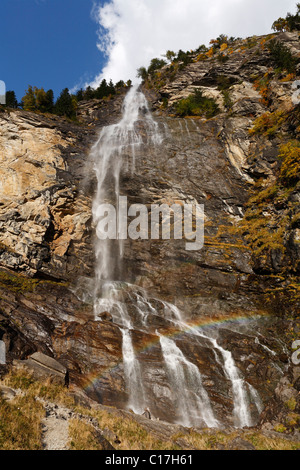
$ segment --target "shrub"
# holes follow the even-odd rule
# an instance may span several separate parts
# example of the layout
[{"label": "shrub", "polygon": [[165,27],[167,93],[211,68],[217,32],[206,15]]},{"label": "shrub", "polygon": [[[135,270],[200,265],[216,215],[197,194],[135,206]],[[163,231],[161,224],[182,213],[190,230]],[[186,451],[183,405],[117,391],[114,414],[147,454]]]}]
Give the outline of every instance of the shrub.
[{"label": "shrub", "polygon": [[270,50],[271,57],[275,65],[275,67],[281,71],[285,70],[289,73],[295,73],[297,64],[299,60],[293,56],[288,48],[283,44],[279,41],[274,39],[269,42],[268,46],[269,52]]},{"label": "shrub", "polygon": [[231,80],[228,76],[224,75],[218,75],[217,80],[218,89],[221,91],[223,91],[227,90],[233,85],[234,81]]},{"label": "shrub", "polygon": [[208,50],[208,48],[204,45],[202,45],[198,47],[195,51],[195,53],[200,54],[206,53]]},{"label": "shrub", "polygon": [[231,99],[230,94],[228,90],[222,90],[222,92],[224,100],[224,105],[227,110],[231,109],[233,105],[233,103]]},{"label": "shrub", "polygon": [[292,411],[296,411],[295,410],[297,406],[297,402],[295,398],[293,397],[291,398],[287,401],[284,403],[286,407],[287,408]]},{"label": "shrub", "polygon": [[296,184],[300,179],[300,145],[299,141],[291,141],[286,144],[282,145],[279,152],[279,157],[282,161],[280,172],[280,179],[283,185],[288,186],[292,186]]},{"label": "shrub", "polygon": [[207,57],[211,58],[214,54],[214,49],[212,46],[207,53],[206,52]]},{"label": "shrub", "polygon": [[286,31],[288,28],[288,24],[287,20],[281,17],[273,23],[272,28],[274,31],[279,32]]},{"label": "shrub", "polygon": [[254,84],[254,88],[259,91],[262,97],[261,101],[265,106],[269,106],[271,103],[271,97],[270,99],[271,94],[270,79],[268,72],[261,78],[256,80]]},{"label": "shrub", "polygon": [[300,3],[298,3],[297,5],[296,3],[297,11],[295,15],[288,13],[285,19],[280,17],[280,18],[273,23],[272,28],[274,30],[279,32],[284,31],[300,31]]},{"label": "shrub", "polygon": [[217,115],[220,111],[218,104],[216,103],[214,99],[203,96],[202,91],[198,89],[191,95],[188,98],[180,100],[175,106],[176,113],[182,117],[190,115],[191,116],[204,116],[209,119]]},{"label": "shrub", "polygon": [[220,48],[220,51],[223,52],[228,48],[228,44],[227,43],[223,43]]},{"label": "shrub", "polygon": [[217,56],[217,60],[221,63],[225,63],[229,60],[229,56],[228,55],[220,54]]},{"label": "shrub", "polygon": [[185,66],[192,62],[192,57],[190,52],[189,51],[185,52],[179,49],[176,60],[174,61],[183,62],[184,67]]},{"label": "shrub", "polygon": [[288,430],[287,429],[284,425],[280,424],[278,424],[274,427],[274,431],[278,432],[279,433],[284,433]]},{"label": "shrub", "polygon": [[286,82],[290,82],[295,80],[296,78],[296,74],[294,73],[289,73],[289,74],[282,78],[280,81],[284,83]]},{"label": "shrub", "polygon": [[151,75],[152,75],[158,70],[159,70],[166,65],[167,65],[167,63],[166,61],[162,59],[155,58],[151,60],[150,65],[148,68],[147,73]]},{"label": "shrub", "polygon": [[176,53],[170,50],[168,50],[164,56],[169,62],[171,62],[175,59],[176,55]]},{"label": "shrub", "polygon": [[250,130],[249,133],[252,135],[260,134],[265,136],[270,137],[274,136],[280,127],[285,121],[286,117],[285,113],[282,111],[277,111],[273,113],[267,112],[260,116],[255,120],[254,125]]},{"label": "shrub", "polygon": [[140,78],[144,81],[148,78],[148,73],[146,68],[145,67],[141,67],[137,69],[137,77]]},{"label": "shrub", "polygon": [[207,55],[203,53],[201,53],[197,56],[196,61],[197,62],[202,61],[207,59]]}]

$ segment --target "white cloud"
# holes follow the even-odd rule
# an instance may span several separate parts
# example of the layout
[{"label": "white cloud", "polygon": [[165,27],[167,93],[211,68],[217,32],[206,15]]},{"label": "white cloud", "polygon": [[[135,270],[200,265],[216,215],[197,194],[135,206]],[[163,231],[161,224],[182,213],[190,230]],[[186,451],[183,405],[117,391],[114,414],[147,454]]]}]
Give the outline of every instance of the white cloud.
[{"label": "white cloud", "polygon": [[194,49],[203,44],[208,44],[211,39],[223,34],[238,37],[266,34],[270,33],[272,22],[280,16],[285,16],[288,11],[295,12],[295,0],[212,0],[208,2],[204,0],[112,0],[103,5],[95,4],[93,11],[94,18],[99,25],[98,48],[107,55],[107,62],[105,67],[93,81],[91,85],[96,87],[103,78],[111,79],[115,82],[121,79],[125,80],[129,79],[136,80],[136,69],[141,66],[148,66],[152,58],[160,56],[168,50],[176,51]]}]

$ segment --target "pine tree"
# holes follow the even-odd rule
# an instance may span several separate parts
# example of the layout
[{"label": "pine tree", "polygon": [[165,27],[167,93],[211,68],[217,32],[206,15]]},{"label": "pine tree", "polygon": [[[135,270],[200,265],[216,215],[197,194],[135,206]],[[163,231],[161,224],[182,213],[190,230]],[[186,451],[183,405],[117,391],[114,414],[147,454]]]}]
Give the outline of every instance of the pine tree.
[{"label": "pine tree", "polygon": [[18,107],[18,103],[15,92],[13,91],[7,91],[6,94],[6,106],[10,108],[16,108]]},{"label": "pine tree", "polygon": [[42,112],[46,112],[47,104],[47,96],[45,90],[42,88],[38,89],[37,87],[34,87],[35,100],[36,100],[36,109]]},{"label": "pine tree", "polygon": [[27,91],[26,89],[26,93],[22,99],[23,105],[23,109],[26,111],[32,111],[36,110],[36,100],[35,93],[32,86],[30,85],[29,84]]},{"label": "pine tree", "polygon": [[84,98],[85,100],[89,100],[93,99],[97,97],[97,90],[95,90],[89,86],[88,86],[85,91],[84,94]]},{"label": "pine tree", "polygon": [[84,92],[82,88],[79,90],[78,90],[76,94],[77,102],[84,100]]},{"label": "pine tree", "polygon": [[143,81],[147,80],[148,76],[148,73],[146,68],[145,67],[141,67],[137,69],[137,77],[142,79]]},{"label": "pine tree", "polygon": [[65,116],[73,120],[76,116],[76,111],[73,99],[69,92],[68,88],[65,88],[61,93],[55,104],[55,113],[60,116]]},{"label": "pine tree", "polygon": [[175,59],[176,55],[176,53],[170,50],[168,50],[164,56],[169,62],[171,62]]},{"label": "pine tree", "polygon": [[115,86],[116,89],[125,87],[125,82],[122,80],[121,80],[117,82]]},{"label": "pine tree", "polygon": [[45,110],[45,112],[52,113],[53,113],[54,109],[54,93],[52,89],[49,89],[46,93]]},{"label": "pine tree", "polygon": [[155,72],[160,69],[164,66],[168,64],[167,63],[166,61],[162,59],[155,58],[151,60],[150,65],[148,68],[148,74],[152,75]]},{"label": "pine tree", "polygon": [[284,30],[288,29],[288,23],[286,19],[280,17],[280,18],[273,23],[272,28],[274,31],[279,32],[286,31]]},{"label": "pine tree", "polygon": [[115,95],[116,93],[115,87],[112,80],[111,79],[108,85],[108,95]]},{"label": "pine tree", "polygon": [[95,97],[98,99],[102,99],[106,96],[108,95],[108,85],[106,80],[104,79],[103,79],[99,87],[96,89],[95,93]]}]

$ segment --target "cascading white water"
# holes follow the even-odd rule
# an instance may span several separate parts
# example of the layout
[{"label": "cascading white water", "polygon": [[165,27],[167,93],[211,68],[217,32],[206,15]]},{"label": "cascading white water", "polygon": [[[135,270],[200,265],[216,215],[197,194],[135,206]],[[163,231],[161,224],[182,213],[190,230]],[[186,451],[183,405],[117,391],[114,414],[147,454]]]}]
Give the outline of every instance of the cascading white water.
[{"label": "cascading white water", "polygon": [[[240,428],[252,426],[251,414],[249,408],[249,402],[244,380],[241,377],[231,352],[225,349],[219,345],[216,339],[205,334],[203,330],[199,330],[189,326],[186,322],[184,322],[180,312],[175,306],[176,318],[176,322],[181,329],[189,331],[189,333],[207,340],[212,344],[217,362],[223,367],[226,375],[232,384],[232,388],[234,407],[234,422],[236,427]],[[261,408],[260,398],[255,389],[248,384],[249,390],[251,395],[254,400],[258,410]],[[223,359],[223,364],[221,364],[216,351],[219,351]]]},{"label": "cascading white water", "polygon": [[[101,208],[103,204],[108,203],[113,204],[118,215],[120,190],[120,175],[123,168],[127,171],[131,168],[131,173],[134,173],[136,152],[143,145],[157,145],[163,140],[158,130],[158,124],[154,121],[148,108],[148,104],[144,94],[138,90],[138,86],[133,86],[125,98],[123,108],[123,115],[120,122],[103,128],[98,140],[91,150],[91,157],[94,163],[94,168],[97,178],[97,192],[94,198],[92,210],[97,237],[95,246],[96,262],[96,284],[95,297],[101,295],[103,281],[117,279],[120,271],[120,263],[122,259],[124,241],[116,234],[117,240],[102,240],[98,228],[102,215]],[[145,133],[143,137],[137,128],[139,121],[143,123]]]},{"label": "cascading white water", "polygon": [[178,417],[178,423],[187,426],[197,426],[218,427],[219,423],[215,418],[213,413],[208,395],[203,386],[201,375],[198,368],[194,364],[187,360],[174,341],[170,339],[160,335],[160,342],[163,355],[174,395],[174,398],[177,403]]},{"label": "cascading white water", "polygon": [[[130,332],[132,325],[126,306],[122,299],[122,286],[118,281],[123,253],[123,241],[117,234],[116,240],[102,239],[99,232],[99,222],[103,215],[100,209],[103,204],[108,203],[114,204],[117,215],[120,192],[120,175],[123,168],[133,174],[135,167],[136,150],[143,145],[158,145],[162,139],[158,131],[158,126],[150,114],[145,96],[134,85],[126,96],[123,106],[123,115],[120,122],[103,128],[98,139],[91,152],[98,183],[92,209],[97,238],[95,245],[96,264],[94,298],[94,308],[95,318],[99,320],[99,315],[104,312],[109,312],[112,316],[114,322],[120,325],[120,329],[122,333],[122,348],[125,380],[129,398],[128,405],[133,411],[142,412],[145,406],[144,394],[140,366],[135,354]],[[136,127],[142,116],[146,137],[142,138]]]},{"label": "cascading white water", "polygon": [[[121,268],[124,246],[124,241],[117,235],[116,240],[103,240],[99,231],[99,224],[103,215],[100,209],[104,203],[114,204],[117,215],[120,192],[120,179],[121,171],[134,173],[138,152],[142,149],[146,151],[148,146],[156,146],[163,140],[157,123],[153,120],[145,97],[136,87],[132,87],[124,100],[122,120],[118,123],[103,128],[98,139],[91,152],[98,183],[97,190],[93,203],[93,218],[96,229],[95,253],[96,257],[95,286],[93,295],[95,320],[101,320],[101,313],[109,312],[114,323],[118,325],[122,334],[122,346],[124,375],[128,397],[128,407],[139,414],[148,406],[146,392],[143,383],[143,370],[135,352],[132,337],[133,328],[148,332],[150,319],[158,315],[158,308],[167,323],[179,329],[188,331],[195,341],[200,337],[205,338],[215,353],[216,360],[223,368],[232,385],[234,408],[234,419],[237,427],[251,426],[251,416],[249,410],[245,385],[235,364],[231,353],[220,346],[215,338],[208,336],[203,332],[192,328],[185,322],[179,309],[173,304],[157,299],[149,299],[145,290],[124,282]],[[187,359],[174,340],[157,333],[157,337],[160,345],[174,400],[177,405],[178,422],[185,425],[218,427],[219,423],[214,415],[209,396],[203,385],[201,374],[197,366]],[[259,397],[255,389],[248,387],[253,401],[258,404]],[[183,133],[182,125],[179,120],[180,129]]]},{"label": "cascading white water", "polygon": [[[234,414],[234,423],[237,428],[250,427],[252,424],[251,414],[249,408],[249,402],[244,380],[241,377],[231,352],[220,346],[215,338],[204,333],[204,331],[189,327],[189,325],[183,322],[178,323],[182,329],[189,329],[189,332],[196,336],[206,339],[212,344],[216,360],[224,370],[225,374],[230,381],[232,386],[234,409],[233,416]],[[260,405],[258,405],[259,396],[255,394],[256,390],[252,387],[252,398],[256,399],[256,402],[258,409]],[[222,364],[218,356],[217,351],[221,354],[223,362]]]},{"label": "cascading white water", "polygon": [[125,329],[121,329],[123,341],[122,342],[122,351],[123,355],[124,371],[126,383],[126,387],[128,392],[128,401],[127,406],[133,411],[138,414],[140,414],[145,410],[146,404],[142,377],[141,370],[139,362],[136,357],[134,350],[130,333],[130,330]]},{"label": "cascading white water", "polygon": [[220,352],[222,356],[224,363],[224,371],[228,378],[231,382],[232,386],[233,399],[234,407],[234,423],[237,428],[249,427],[252,426],[252,422],[251,415],[248,404],[247,392],[246,390],[244,381],[241,377],[232,355],[230,351],[226,350],[219,345],[216,339],[204,335],[202,336],[210,340],[215,350]]},{"label": "cascading white water", "polygon": [[257,409],[258,414],[260,415],[262,412],[264,408],[262,401],[257,391],[251,384],[247,383],[250,395]]}]

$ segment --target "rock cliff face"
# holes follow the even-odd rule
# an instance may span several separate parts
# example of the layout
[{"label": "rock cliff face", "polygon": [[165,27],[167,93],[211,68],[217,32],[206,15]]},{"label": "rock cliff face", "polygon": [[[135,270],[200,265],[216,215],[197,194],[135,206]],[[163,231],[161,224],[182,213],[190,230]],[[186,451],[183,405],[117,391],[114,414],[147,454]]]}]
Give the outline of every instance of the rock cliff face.
[{"label": "rock cliff face", "polygon": [[[68,252],[68,258],[75,257],[74,265],[84,264],[84,242],[89,230],[91,218],[89,200],[88,196],[78,192],[78,186],[83,180],[84,155],[88,150],[91,134],[87,129],[82,130],[77,126],[72,126],[53,119],[46,119],[38,115],[17,111],[1,115],[1,261],[1,265],[32,276],[38,273],[65,279],[72,270],[80,269],[80,265],[72,268],[66,258]],[[78,256],[80,250],[82,255]]]},{"label": "rock cliff face", "polygon": [[[299,411],[299,369],[291,361],[291,344],[299,335],[299,291],[296,277],[299,273],[299,185],[297,178],[288,186],[284,186],[279,156],[281,147],[299,138],[299,108],[292,103],[294,76],[276,75],[265,42],[271,38],[258,38],[249,49],[240,44],[221,65],[215,58],[194,62],[179,69],[171,81],[166,67],[161,84],[148,82],[143,88],[163,139],[161,146],[146,154],[141,149],[136,156],[136,167],[133,175],[130,167],[122,172],[120,184],[122,194],[127,195],[129,204],[196,202],[205,206],[205,245],[201,251],[186,252],[184,240],[126,241],[123,262],[123,278],[130,285],[135,284],[157,303],[151,326],[145,334],[136,322],[132,340],[144,373],[144,386],[150,398],[152,415],[168,421],[176,421],[176,411],[172,404],[166,371],[162,366],[161,350],[155,339],[155,329],[168,330],[170,325],[164,316],[161,301],[173,303],[195,324],[218,324],[218,342],[223,349],[230,349],[237,366],[247,381],[260,394],[261,410],[250,404],[256,422],[269,423],[276,420],[277,409],[286,410],[283,403],[293,401],[293,414]],[[8,111],[0,113],[0,339],[6,343],[8,360],[25,359],[36,350],[54,357],[68,368],[71,380],[82,386],[92,397],[105,404],[125,407],[128,399],[122,360],[122,337],[120,328],[105,314],[102,322],[95,322],[91,297],[94,279],[94,231],[91,209],[97,181],[88,154],[102,126],[120,121],[124,94],[110,101],[94,101],[81,104],[78,114],[82,124],[72,124],[59,118],[20,111]],[[191,345],[188,335],[182,335],[178,341],[185,356],[199,368],[219,420],[230,427],[233,423],[232,413],[234,402],[230,382],[206,341]],[[197,87],[218,101],[221,113],[213,119],[190,117],[185,119],[174,116],[174,103],[188,96]],[[291,33],[277,36],[297,56],[300,52],[298,34]],[[225,104],[219,77],[226,83],[231,105]],[[288,432],[292,432],[297,425],[290,425],[283,410],[281,420]],[[136,302],[129,288],[125,295],[128,308]],[[259,84],[267,76],[267,96]],[[250,319],[245,327],[237,320]],[[284,396],[287,389],[293,390],[291,397]],[[257,121],[268,113],[268,121]],[[168,106],[163,106],[163,99],[168,99]]]}]

